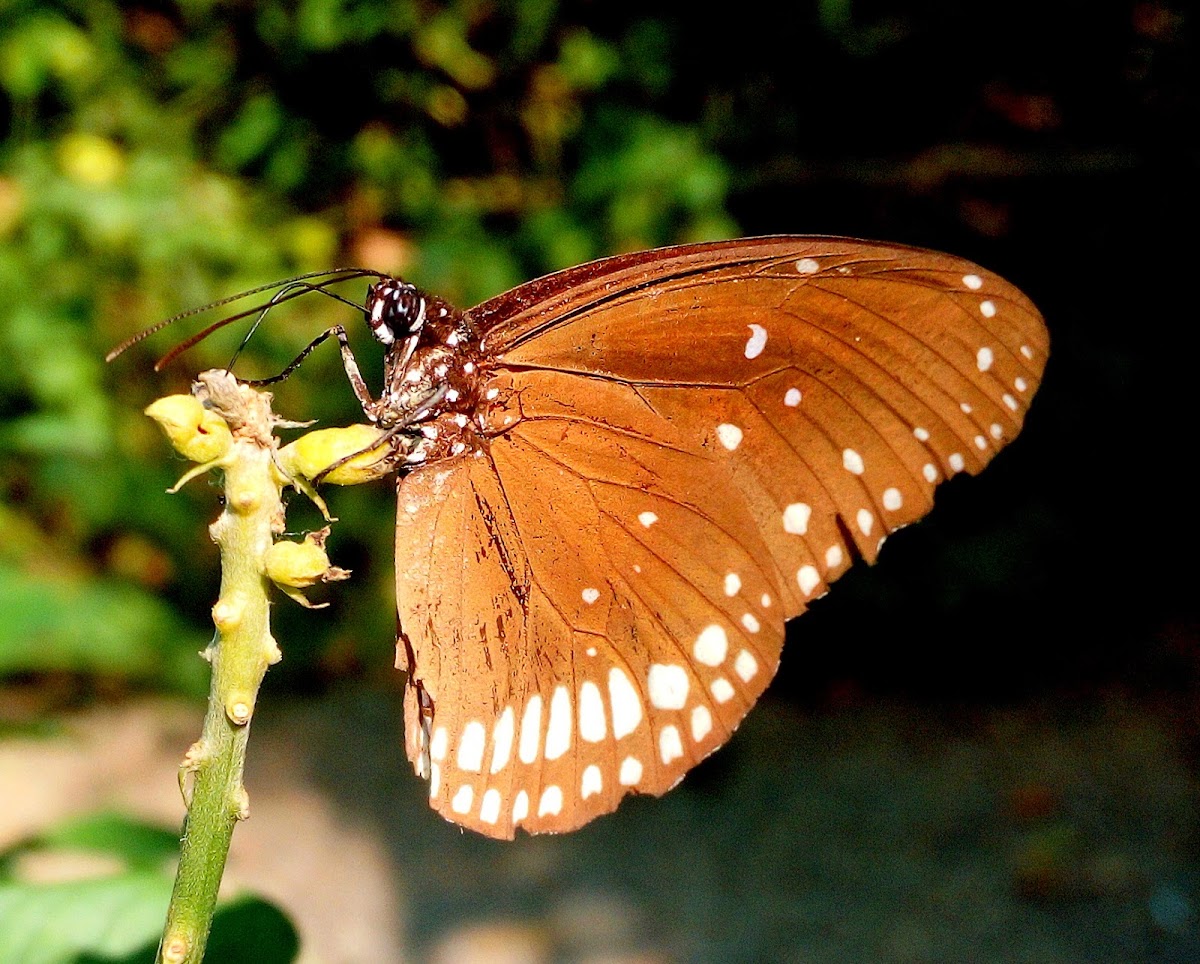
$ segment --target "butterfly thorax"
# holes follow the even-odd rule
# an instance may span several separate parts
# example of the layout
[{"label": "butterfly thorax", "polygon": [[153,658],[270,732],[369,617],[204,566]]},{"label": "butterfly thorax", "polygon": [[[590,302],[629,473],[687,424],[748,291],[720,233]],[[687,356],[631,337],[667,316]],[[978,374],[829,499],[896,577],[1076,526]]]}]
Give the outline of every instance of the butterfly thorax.
[{"label": "butterfly thorax", "polygon": [[463,313],[449,303],[398,280],[386,279],[370,287],[364,308],[372,333],[386,348],[383,392],[366,414],[382,428],[393,429],[417,442],[404,459],[411,465],[478,451],[480,443],[474,424],[482,380],[478,339],[473,336]]}]

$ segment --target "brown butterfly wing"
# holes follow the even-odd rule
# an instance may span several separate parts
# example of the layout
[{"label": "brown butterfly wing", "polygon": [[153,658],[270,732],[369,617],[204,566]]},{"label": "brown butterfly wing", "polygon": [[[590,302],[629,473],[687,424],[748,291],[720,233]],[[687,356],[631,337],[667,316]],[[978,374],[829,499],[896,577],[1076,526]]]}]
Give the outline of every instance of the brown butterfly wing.
[{"label": "brown butterfly wing", "polygon": [[1044,365],[1048,339],[1036,310],[1013,286],[973,265],[942,254],[838,239],[765,238],[617,256],[531,282],[472,310],[486,357],[485,452],[419,468],[400,483],[397,543],[401,662],[412,674],[407,716],[410,754],[419,772],[431,775],[431,803],[448,818],[493,836],[569,830],[611,809],[629,792],[661,794],[728,737],[776,671],[784,626],[860,555],[873,561],[884,536],[927,512],[936,482],[958,471],[976,472],[1017,432]]}]

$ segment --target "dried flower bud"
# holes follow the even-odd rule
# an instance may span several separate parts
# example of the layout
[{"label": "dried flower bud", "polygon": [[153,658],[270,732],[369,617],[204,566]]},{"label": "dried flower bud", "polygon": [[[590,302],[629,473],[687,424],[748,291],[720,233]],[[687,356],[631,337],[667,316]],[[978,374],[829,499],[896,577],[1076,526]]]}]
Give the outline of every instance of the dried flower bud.
[{"label": "dried flower bud", "polygon": [[360,424],[346,427],[317,430],[302,436],[280,450],[277,457],[278,464],[290,477],[311,480],[342,459],[349,457],[347,461],[321,477],[321,481],[342,485],[349,485],[372,481],[386,476],[393,468],[389,443],[378,444],[384,435],[384,431],[375,426]]},{"label": "dried flower bud", "polygon": [[196,398],[190,395],[171,395],[157,400],[145,410],[145,414],[156,420],[175,449],[187,458],[198,463],[206,463],[219,458],[227,453],[232,443],[231,431],[224,420],[204,407]]}]

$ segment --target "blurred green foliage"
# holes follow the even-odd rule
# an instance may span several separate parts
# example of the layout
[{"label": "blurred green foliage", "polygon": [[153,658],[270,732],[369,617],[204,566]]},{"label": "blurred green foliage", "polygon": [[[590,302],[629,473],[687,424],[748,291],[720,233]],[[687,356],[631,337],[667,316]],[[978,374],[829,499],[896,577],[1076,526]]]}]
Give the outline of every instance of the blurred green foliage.
[{"label": "blurred green foliage", "polygon": [[[184,323],[105,367],[102,353],[125,336],[168,315],[275,278],[351,262],[398,273],[468,305],[539,273],[622,249],[735,233],[725,205],[729,171],[697,129],[679,125],[653,109],[671,83],[668,26],[637,16],[593,27],[594,13],[545,0],[502,4],[308,0],[299,4],[198,2],[137,6],[94,0],[53,4],[3,0],[0,4],[0,99],[8,119],[0,146],[0,349],[11,362],[0,370],[0,675],[55,672],[199,691],[206,668],[197,660],[218,578],[204,523],[217,512],[213,488],[197,482],[175,498],[163,493],[183,468],[138,412],[156,396],[185,389],[191,373],[225,363],[241,332],[220,332],[159,376],[151,371],[152,360],[200,325]],[[280,608],[287,673],[342,672],[363,665],[389,673],[392,627],[388,486],[370,492],[335,493],[335,558],[341,545],[360,575],[321,622]],[[278,370],[310,337],[336,319],[355,326],[342,307],[310,300],[265,325],[240,364],[248,375]],[[280,413],[330,424],[356,419],[332,351],[323,352],[278,391]]]}]

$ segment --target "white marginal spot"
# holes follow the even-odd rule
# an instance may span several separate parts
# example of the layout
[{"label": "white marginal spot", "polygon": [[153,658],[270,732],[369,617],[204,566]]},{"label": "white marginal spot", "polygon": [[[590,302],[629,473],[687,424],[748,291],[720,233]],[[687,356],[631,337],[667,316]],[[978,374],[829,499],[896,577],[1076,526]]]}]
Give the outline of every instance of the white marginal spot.
[{"label": "white marginal spot", "polygon": [[736,596],[741,587],[741,581],[737,573],[731,572],[724,577],[724,590],[726,595],[730,597]]},{"label": "white marginal spot", "polygon": [[729,701],[734,696],[734,691],[732,686],[724,677],[719,677],[714,680],[710,686],[710,690],[718,703],[723,704]]},{"label": "white marginal spot", "polygon": [[805,596],[809,596],[820,582],[820,576],[817,570],[814,566],[805,564],[797,572],[797,581],[800,588]]},{"label": "white marginal spot", "polygon": [[586,767],[582,775],[581,786],[581,798],[586,800],[589,796],[600,793],[602,789],[602,777],[600,769],[597,765],[593,764]]},{"label": "white marginal spot", "polygon": [[552,761],[562,756],[570,746],[572,723],[572,711],[570,697],[565,686],[557,686],[551,698],[549,718],[544,751],[545,759]]},{"label": "white marginal spot", "polygon": [[989,428],[989,431],[993,438],[998,440],[1002,438],[1003,434],[1003,429],[1001,425],[997,423],[992,423]]},{"label": "white marginal spot", "polygon": [[897,511],[903,506],[903,497],[899,490],[894,487],[886,489],[883,493],[882,500],[883,507],[889,511]]},{"label": "white marginal spot", "polygon": [[597,654],[597,649],[594,647],[588,647],[586,650],[586,654],[590,657],[595,657]]},{"label": "white marginal spot", "polygon": [[581,739],[591,743],[598,743],[606,737],[606,722],[603,702],[599,689],[594,682],[585,681],[579,691],[579,730]]},{"label": "white marginal spot", "polygon": [[664,765],[669,764],[674,760],[683,757],[683,751],[681,739],[677,726],[667,725],[661,730],[659,741],[660,757]]},{"label": "white marginal spot", "polygon": [[485,394],[486,400],[490,401],[494,401],[499,395],[499,390],[496,388],[489,388]]},{"label": "white marginal spot", "polygon": [[682,666],[671,664],[656,664],[650,666],[647,679],[648,695],[651,705],[658,709],[682,709],[686,703],[689,683],[686,671]]},{"label": "white marginal spot", "polygon": [[848,448],[843,451],[843,464],[845,469],[855,475],[862,475],[864,471],[865,467],[863,460],[860,454],[852,449]]},{"label": "white marginal spot", "polygon": [[641,762],[636,758],[629,756],[622,761],[619,772],[619,781],[622,786],[632,786],[638,783],[641,778],[643,770]]},{"label": "white marginal spot", "polygon": [[974,437],[974,443],[978,449],[982,451],[988,449],[988,443],[986,438],[980,434]]},{"label": "white marginal spot", "polygon": [[521,790],[517,795],[514,802],[513,811],[513,824],[521,823],[528,815],[529,809],[529,797],[527,791]]},{"label": "white marginal spot", "polygon": [[915,427],[913,431],[914,436],[920,441],[924,442],[929,440],[930,436],[929,432],[924,427]]},{"label": "white marginal spot", "polygon": [[1002,396],[1002,400],[1006,406],[1010,408],[1010,410],[1015,411],[1018,409],[1018,404],[1016,400],[1012,395],[1006,393]]},{"label": "white marginal spot", "polygon": [[995,303],[989,300],[986,300],[980,303],[980,310],[983,316],[987,318],[995,317],[996,309]]},{"label": "white marginal spot", "polygon": [[728,423],[723,423],[718,425],[716,430],[718,438],[724,448],[730,451],[736,450],[743,438],[743,433],[742,429],[735,425]]},{"label": "white marginal spot", "polygon": [[826,550],[825,557],[826,567],[831,570],[841,566],[844,558],[842,547],[837,544],[833,544]]},{"label": "white marginal spot", "polygon": [[473,788],[468,784],[464,784],[458,790],[452,800],[452,808],[456,813],[465,815],[470,812],[473,799]]},{"label": "white marginal spot", "polygon": [[707,736],[712,728],[712,722],[711,713],[705,705],[698,705],[693,708],[691,715],[691,730],[694,742],[699,742]]},{"label": "white marginal spot", "polygon": [[963,471],[965,465],[965,461],[963,457],[960,453],[952,453],[948,458],[948,463],[952,471],[957,473]]},{"label": "white marginal spot", "polygon": [[806,535],[812,509],[810,505],[797,501],[786,506],[783,515],[783,527],[789,534]]},{"label": "white marginal spot", "polygon": [[549,785],[543,792],[538,805],[538,816],[556,815],[561,812],[563,801],[563,795],[560,787],[556,785]]},{"label": "white marginal spot", "polygon": [[964,402],[960,404],[960,410],[965,414],[971,414],[973,409],[968,403]]},{"label": "white marginal spot", "polygon": [[751,324],[747,326],[751,330],[751,335],[745,346],[744,354],[747,359],[753,359],[759,356],[763,351],[767,342],[767,331],[763,326],[756,324]]},{"label": "white marginal spot", "polygon": [[801,274],[814,274],[819,271],[820,266],[816,260],[808,257],[797,260],[796,265],[796,269]]},{"label": "white marginal spot", "polygon": [[1020,351],[1023,356],[1030,360],[1032,360],[1034,356],[1033,350],[1027,345],[1020,346]]},{"label": "white marginal spot", "polygon": [[530,698],[523,715],[518,751],[519,759],[524,763],[528,764],[533,763],[537,756],[540,742],[542,699],[539,693]]},{"label": "white marginal spot", "polygon": [[612,716],[613,738],[620,739],[634,732],[642,720],[642,711],[638,695],[632,684],[621,668],[612,667],[609,673],[608,685]]},{"label": "white marginal spot", "polygon": [[979,290],[982,286],[983,282],[980,276],[973,274],[963,275],[962,282],[969,290]]},{"label": "white marginal spot", "polygon": [[583,589],[581,595],[583,600],[586,604],[591,605],[595,603],[599,599],[600,593],[597,589],[590,587]]},{"label": "white marginal spot", "polygon": [[698,634],[693,650],[695,658],[702,664],[715,667],[721,664],[726,657],[728,645],[727,633],[720,625],[714,623],[707,626]]},{"label": "white marginal spot", "polygon": [[858,527],[864,536],[869,536],[873,527],[874,521],[874,515],[868,510],[863,508],[857,511],[856,519]]},{"label": "white marginal spot", "polygon": [[771,604],[771,598],[769,594],[764,593],[761,597],[760,601],[763,608],[769,608]]},{"label": "white marginal spot", "polygon": [[435,799],[438,795],[440,784],[440,766],[435,763],[430,766],[430,784],[429,793],[430,799]]},{"label": "white marginal spot", "polygon": [[643,526],[648,528],[658,521],[658,517],[654,512],[648,511],[644,511],[638,515],[638,519]]},{"label": "white marginal spot", "polygon": [[430,746],[430,754],[433,760],[441,761],[445,758],[448,747],[448,736],[446,727],[440,726],[435,729]]},{"label": "white marginal spot", "polygon": [[932,483],[936,482],[938,475],[937,468],[931,463],[926,463],[923,467],[922,471],[923,475],[927,482]]},{"label": "white marginal spot", "polygon": [[633,569],[634,573],[639,574],[643,571],[642,570],[639,564],[634,564]]},{"label": "white marginal spot", "polygon": [[734,667],[736,672],[743,682],[747,682],[755,676],[758,670],[758,665],[756,660],[753,655],[746,650],[741,650],[736,658]]},{"label": "white marginal spot", "polygon": [[793,387],[788,389],[784,397],[784,404],[788,407],[798,407],[802,399],[802,394],[798,389]]},{"label": "white marginal spot", "polygon": [[751,633],[758,633],[760,630],[760,621],[752,614],[748,612],[741,617],[742,625]]},{"label": "white marginal spot", "polygon": [[977,366],[980,372],[986,372],[991,368],[994,361],[994,353],[990,347],[984,346],[979,349],[977,353]]},{"label": "white marginal spot", "polygon": [[1014,381],[1014,386],[1018,392],[1025,392],[1028,386],[1026,380],[1022,377],[1017,377]]},{"label": "white marginal spot", "polygon": [[460,770],[479,773],[482,766],[482,759],[486,737],[485,727],[479,721],[471,721],[465,726],[460,739],[457,757],[457,765]]},{"label": "white marginal spot", "polygon": [[499,790],[492,788],[485,792],[481,805],[480,812],[480,819],[482,822],[494,825],[498,820],[502,800]]},{"label": "white marginal spot", "polygon": [[506,765],[510,758],[514,735],[514,726],[515,715],[511,706],[507,706],[501,715],[495,726],[493,736],[493,754],[490,769],[492,775],[501,771]]}]

